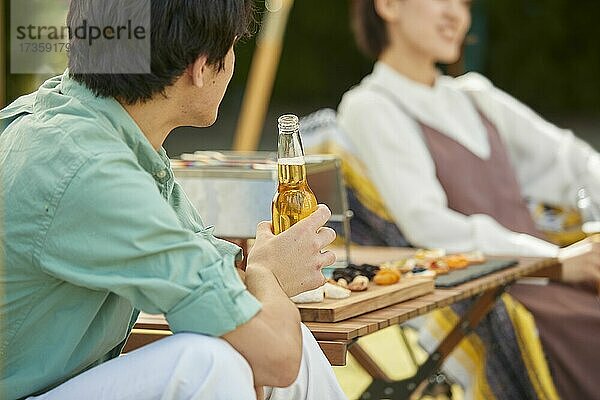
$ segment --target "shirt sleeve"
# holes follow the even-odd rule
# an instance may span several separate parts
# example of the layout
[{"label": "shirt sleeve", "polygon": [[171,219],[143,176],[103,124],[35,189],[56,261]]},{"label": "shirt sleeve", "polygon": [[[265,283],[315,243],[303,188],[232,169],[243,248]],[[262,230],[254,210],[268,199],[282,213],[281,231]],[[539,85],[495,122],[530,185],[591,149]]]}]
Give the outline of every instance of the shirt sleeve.
[{"label": "shirt sleeve", "polygon": [[153,178],[138,165],[133,155],[128,153],[111,153],[92,157],[70,178],[56,209],[51,223],[47,230],[38,257],[39,264],[46,273],[72,284],[94,290],[112,292],[129,300],[133,307],[149,313],[164,313],[174,333],[184,331],[220,336],[247,322],[260,310],[260,304],[246,289],[234,267],[235,251],[230,254],[219,252],[207,237],[182,226],[173,209],[162,196]]},{"label": "shirt sleeve", "polygon": [[565,204],[574,205],[578,188],[586,187],[596,199],[600,199],[600,155],[588,144],[575,136],[571,130],[559,128],[545,120],[531,109],[511,96],[492,85],[490,81],[478,74],[471,73],[459,79],[463,88],[470,93],[480,108],[497,127],[507,147],[519,179],[524,196],[555,204]]},{"label": "shirt sleeve", "polygon": [[213,235],[214,230],[214,226],[205,227],[201,217],[196,209],[192,204],[185,192],[179,183],[175,182],[171,195],[169,199],[169,203],[177,213],[179,221],[182,223],[183,227],[189,229],[211,242],[220,253],[224,255],[233,255],[236,262],[242,261],[244,257],[242,249],[238,246],[228,241],[218,238]]},{"label": "shirt sleeve", "polygon": [[448,208],[445,192],[436,176],[435,165],[421,136],[419,126],[387,98],[367,89],[355,90],[344,96],[339,108],[338,122],[353,144],[358,157],[367,167],[369,177],[381,195],[385,204],[399,227],[410,243],[416,246],[445,248],[450,251],[468,251],[477,249],[489,254],[497,254],[554,256],[557,251],[556,246],[529,235],[513,232],[505,228],[489,216],[480,214],[466,216]]}]

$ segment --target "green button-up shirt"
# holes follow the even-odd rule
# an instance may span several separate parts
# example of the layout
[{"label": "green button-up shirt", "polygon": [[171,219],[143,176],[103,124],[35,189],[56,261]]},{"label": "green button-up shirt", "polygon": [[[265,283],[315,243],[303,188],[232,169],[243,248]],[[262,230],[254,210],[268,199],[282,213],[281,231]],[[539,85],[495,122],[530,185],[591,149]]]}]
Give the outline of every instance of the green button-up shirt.
[{"label": "green button-up shirt", "polygon": [[37,92],[19,99],[0,112],[0,165],[4,239],[4,271],[0,271],[0,282],[4,291],[0,306],[0,398],[15,399],[52,387],[116,354],[129,331],[134,308],[150,313],[164,313],[173,332],[193,332],[219,336],[248,321],[260,310],[260,304],[246,289],[233,267],[240,248],[214,237],[211,227],[206,227],[174,178],[165,151],[154,149],[129,115],[115,99],[99,98],[65,74],[46,82]]}]

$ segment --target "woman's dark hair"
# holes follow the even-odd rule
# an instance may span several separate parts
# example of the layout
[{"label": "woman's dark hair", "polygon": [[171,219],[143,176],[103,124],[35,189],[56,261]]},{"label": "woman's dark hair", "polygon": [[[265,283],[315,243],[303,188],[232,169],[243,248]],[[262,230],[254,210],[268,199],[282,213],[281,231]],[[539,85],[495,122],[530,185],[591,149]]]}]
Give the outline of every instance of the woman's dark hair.
[{"label": "woman's dark hair", "polygon": [[377,14],[375,9],[374,0],[352,0],[350,13],[351,17],[351,24],[357,45],[363,54],[370,58],[377,59],[383,51],[389,45],[389,40],[384,20]]},{"label": "woman's dark hair", "polygon": [[[144,40],[120,40],[99,40],[92,42],[89,35],[85,39],[71,35],[69,61],[70,74],[73,79],[85,85],[96,95],[102,97],[113,97],[127,104],[132,104],[146,101],[172,84],[202,55],[207,56],[207,63],[223,70],[226,54],[237,39],[248,35],[253,18],[253,0],[71,0],[66,24],[73,33],[77,27],[85,26],[87,30],[92,26],[102,27],[113,37],[117,31],[113,28],[130,25],[132,20],[141,21],[148,29],[139,28],[139,37],[143,37],[142,32],[150,31]],[[131,29],[122,35],[131,34]]]}]

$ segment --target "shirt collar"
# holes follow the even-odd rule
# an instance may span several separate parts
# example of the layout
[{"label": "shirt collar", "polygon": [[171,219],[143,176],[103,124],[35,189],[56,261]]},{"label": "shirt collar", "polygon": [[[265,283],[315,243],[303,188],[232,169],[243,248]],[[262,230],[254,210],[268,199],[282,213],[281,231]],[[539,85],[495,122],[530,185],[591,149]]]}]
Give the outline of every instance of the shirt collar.
[{"label": "shirt collar", "polygon": [[[94,114],[99,116],[110,125],[113,133],[126,143],[136,156],[140,165],[153,176],[156,181],[165,185],[173,177],[168,156],[164,148],[154,149],[151,144],[135,122],[119,102],[113,98],[98,97],[89,89],[69,76],[68,70],[66,70],[57,86],[58,90],[65,95],[74,98]],[[36,103],[40,97],[38,96]]]},{"label": "shirt collar", "polygon": [[383,89],[392,97],[410,117],[456,140],[481,158],[488,159],[490,152],[490,148],[486,130],[476,109],[467,95],[457,88],[453,78],[439,74],[432,87],[414,81],[404,76],[383,62],[376,62],[372,74],[365,78],[365,84],[372,87],[378,92]]},{"label": "shirt collar", "polygon": [[369,83],[384,87],[412,116],[426,123],[430,119],[427,111],[430,107],[431,101],[438,97],[443,90],[442,86],[440,82],[444,77],[438,75],[432,86],[413,81],[395,70],[390,66],[380,61],[375,64],[372,74],[367,78]]}]

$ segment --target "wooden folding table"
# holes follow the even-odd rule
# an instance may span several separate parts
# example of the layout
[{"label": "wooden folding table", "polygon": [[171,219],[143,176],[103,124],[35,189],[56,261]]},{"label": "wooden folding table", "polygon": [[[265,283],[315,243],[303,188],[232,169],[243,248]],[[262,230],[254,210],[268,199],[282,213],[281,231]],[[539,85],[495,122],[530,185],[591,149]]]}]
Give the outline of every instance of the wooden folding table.
[{"label": "wooden folding table", "polygon": [[[408,398],[413,393],[418,391],[432,374],[439,370],[443,362],[464,337],[481,321],[507,287],[521,277],[530,276],[556,276],[560,263],[554,258],[530,258],[520,257],[516,265],[449,289],[437,289],[432,293],[338,322],[305,322],[333,366],[342,366],[346,364],[346,352],[350,352],[374,379],[368,390],[372,398]],[[356,342],[359,338],[395,324],[399,324],[432,311],[471,297],[477,298],[455,327],[421,366],[413,377],[400,381],[392,381]],[[143,315],[139,318],[125,349],[130,350],[160,338],[169,333],[167,323],[162,316]],[[351,252],[352,262],[356,264],[366,263],[374,264],[406,257],[414,250],[401,248],[353,247]]]}]

